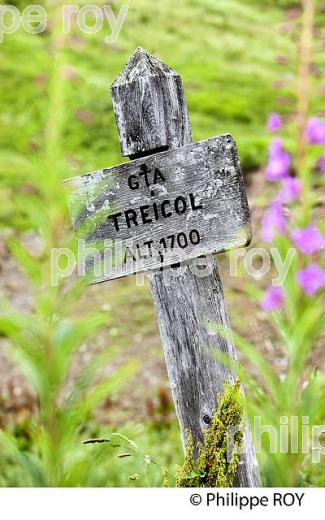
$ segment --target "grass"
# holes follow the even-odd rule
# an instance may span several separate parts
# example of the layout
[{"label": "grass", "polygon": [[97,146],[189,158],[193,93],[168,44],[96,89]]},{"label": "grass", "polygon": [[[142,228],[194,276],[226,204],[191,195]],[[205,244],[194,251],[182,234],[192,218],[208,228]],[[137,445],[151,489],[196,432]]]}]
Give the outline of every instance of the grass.
[{"label": "grass", "polygon": [[[256,167],[262,163],[266,149],[265,124],[267,114],[274,109],[279,92],[272,86],[274,81],[288,74],[295,67],[294,46],[290,35],[278,31],[278,27],[283,21],[283,12],[276,2],[267,2],[263,10],[258,8],[259,2],[245,1],[181,0],[176,4],[170,0],[159,1],[152,10],[148,0],[138,0],[130,5],[126,21],[115,45],[106,45],[103,40],[109,31],[108,23],[98,35],[83,35],[77,27],[66,39],[63,73],[66,80],[64,85],[66,101],[63,125],[64,141],[62,159],[66,164],[66,177],[121,162],[117,133],[108,88],[136,47],[140,45],[155,54],[182,75],[185,84],[194,137],[197,140],[230,131],[238,141],[243,166],[247,169]],[[39,148],[43,140],[48,116],[48,90],[52,64],[49,31],[39,36],[29,35],[22,31],[6,37],[1,47],[1,96],[3,107],[1,114],[1,154],[5,154],[6,161],[23,161]],[[277,55],[284,55],[289,59],[290,67],[280,67],[276,62]],[[282,108],[287,112],[295,96],[289,85],[287,95],[289,105]],[[116,10],[123,4],[116,1]]]},{"label": "grass", "polygon": [[[79,432],[75,436],[75,444],[70,452],[66,453],[61,475],[63,479],[54,484],[38,456],[38,445],[34,443],[33,438],[34,420],[25,420],[15,425],[8,425],[7,430],[15,436],[15,444],[6,444],[5,450],[3,440],[0,434],[0,442],[2,450],[0,461],[0,487],[33,487],[54,486],[76,487],[80,486],[93,487],[161,487],[163,482],[163,468],[169,472],[171,486],[174,480],[176,464],[182,459],[182,449],[180,441],[178,423],[174,420],[163,424],[158,422],[125,424],[117,434],[110,428],[99,427],[89,418],[88,424]],[[111,442],[88,444],[82,443],[94,438],[111,439]]]}]

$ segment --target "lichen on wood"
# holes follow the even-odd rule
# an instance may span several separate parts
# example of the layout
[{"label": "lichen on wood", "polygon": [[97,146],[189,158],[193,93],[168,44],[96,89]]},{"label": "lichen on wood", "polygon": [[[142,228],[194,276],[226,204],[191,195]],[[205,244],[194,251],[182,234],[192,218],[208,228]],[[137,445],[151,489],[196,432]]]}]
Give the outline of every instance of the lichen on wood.
[{"label": "lichen on wood", "polygon": [[197,457],[194,459],[194,447],[192,437],[188,432],[187,440],[187,444],[183,466],[177,468],[176,475],[176,487],[232,487],[237,468],[240,460],[240,455],[243,439],[243,434],[240,428],[243,420],[243,410],[242,397],[240,387],[240,383],[236,382],[234,386],[226,385],[215,414],[208,429],[204,432],[204,445],[197,446]]}]

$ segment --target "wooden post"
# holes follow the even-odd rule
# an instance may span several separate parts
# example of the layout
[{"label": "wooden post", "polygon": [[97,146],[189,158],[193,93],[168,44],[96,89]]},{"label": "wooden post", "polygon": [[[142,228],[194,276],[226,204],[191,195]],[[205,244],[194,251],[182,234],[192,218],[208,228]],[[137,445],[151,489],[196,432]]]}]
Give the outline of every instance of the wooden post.
[{"label": "wooden post", "polygon": [[[186,430],[190,430],[195,444],[203,439],[202,431],[208,427],[217,407],[217,398],[223,391],[225,382],[235,382],[234,375],[221,363],[217,361],[215,355],[220,351],[235,359],[237,358],[234,346],[230,341],[212,333],[209,324],[215,323],[229,328],[228,315],[216,260],[213,260],[213,268],[211,274],[202,278],[196,276],[188,269],[182,275],[169,277],[169,284],[165,283],[163,271],[151,276],[150,280],[167,366],[172,393],[181,429],[184,445]],[[112,97],[120,139],[122,154],[133,159],[157,153],[164,150],[177,148],[192,142],[191,131],[183,86],[181,77],[174,71],[139,47],[112,85]],[[237,473],[236,486],[241,487],[255,487],[260,485],[259,472],[251,439],[250,432],[245,432],[245,449]]]}]

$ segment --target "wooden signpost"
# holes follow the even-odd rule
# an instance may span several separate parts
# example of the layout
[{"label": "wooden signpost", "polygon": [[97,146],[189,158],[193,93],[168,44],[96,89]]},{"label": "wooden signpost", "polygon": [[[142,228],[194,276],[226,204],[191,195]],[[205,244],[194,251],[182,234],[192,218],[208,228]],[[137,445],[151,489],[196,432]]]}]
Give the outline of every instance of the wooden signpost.
[{"label": "wooden signpost", "polygon": [[[136,273],[148,272],[157,314],[172,392],[184,444],[187,430],[192,433],[194,445],[203,440],[202,431],[209,426],[217,406],[217,398],[223,391],[225,382],[235,383],[235,376],[216,358],[219,351],[237,360],[235,349],[230,340],[213,333],[211,325],[216,324],[229,329],[228,316],[216,259],[210,258],[210,271],[201,277],[191,267],[196,259],[205,255],[247,245],[251,238],[250,220],[246,194],[234,140],[229,134],[193,143],[182,81],[178,74],[139,47],[112,85],[112,96],[123,156],[130,156],[131,162],[78,177],[66,181],[70,189],[70,206],[74,227],[80,240],[98,253],[87,258],[86,275],[89,283],[96,283]],[[245,433],[245,448],[237,471],[236,486],[249,487],[259,486],[259,474],[249,429]],[[166,270],[172,273],[167,282],[164,277]]]}]

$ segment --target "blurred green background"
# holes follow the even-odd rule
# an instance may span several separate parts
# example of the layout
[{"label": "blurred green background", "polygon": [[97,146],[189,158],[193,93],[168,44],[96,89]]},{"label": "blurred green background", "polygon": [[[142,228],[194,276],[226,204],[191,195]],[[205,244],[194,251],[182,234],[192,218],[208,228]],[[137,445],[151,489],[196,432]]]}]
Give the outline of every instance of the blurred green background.
[{"label": "blurred green background", "polygon": [[[270,198],[261,169],[265,163],[270,139],[265,127],[269,112],[279,112],[291,130],[295,118],[301,7],[300,2],[285,0],[159,0],[136,0],[130,3],[125,22],[115,43],[108,45],[103,39],[112,32],[106,20],[99,34],[85,35],[74,23],[70,34],[62,34],[62,4],[58,2],[40,2],[48,10],[49,22],[46,31],[39,35],[28,34],[22,29],[5,37],[0,49],[0,277],[0,292],[2,311],[0,334],[0,422],[3,446],[0,456],[0,485],[161,485],[161,468],[143,457],[146,453],[170,469],[182,461],[182,451],[148,284],[137,288],[132,278],[90,288],[71,287],[49,288],[49,249],[71,243],[71,231],[64,192],[60,184],[63,179],[122,162],[109,87],[135,49],[141,46],[177,71],[184,81],[194,141],[229,131],[236,140],[248,188],[255,230],[263,207]],[[229,280],[225,269],[223,275],[233,327],[255,344],[261,345],[260,335],[273,337],[272,327],[243,293],[241,280]],[[81,407],[93,374],[83,375],[93,360],[114,347],[116,354],[109,364],[98,364],[100,376],[94,378],[96,385],[104,376],[110,382],[95,395],[88,409]],[[116,430],[137,442],[139,449],[125,441],[130,456],[118,459],[110,446],[82,446],[80,442],[90,437],[108,436]],[[321,38],[316,43],[311,80],[314,89],[310,109],[315,115],[323,110],[321,84],[324,61]],[[255,317],[250,324],[242,322],[242,309],[249,305]],[[79,409],[66,407],[68,392],[78,395]],[[317,32],[323,35],[324,23],[319,12],[316,17]],[[66,426],[73,412],[78,418],[73,432]],[[90,312],[96,313],[96,326],[86,328]],[[22,1],[10,1],[21,11],[30,3]],[[294,133],[290,130],[286,140],[289,149],[293,147]],[[123,376],[117,376],[119,369],[131,361],[131,365]],[[112,5],[116,16],[124,2],[115,1]],[[84,383],[74,386],[77,377],[84,377]],[[274,357],[263,346],[265,356]],[[221,269],[226,260],[221,256]]]},{"label": "blurred green background", "polygon": [[[295,78],[297,63],[295,40],[297,33],[289,28],[298,2],[264,1],[181,0],[177,3],[165,0],[152,4],[146,0],[137,0],[129,5],[128,14],[115,44],[107,45],[103,39],[111,33],[107,20],[99,34],[85,35],[75,25],[72,34],[66,35],[64,43],[65,76],[64,157],[76,174],[120,162],[119,146],[110,96],[109,87],[135,49],[140,46],[158,57],[181,74],[184,82],[195,141],[225,132],[231,132],[237,140],[244,169],[257,168],[264,161],[267,139],[264,131],[268,113],[281,105],[282,113],[291,113],[295,102]],[[48,83],[53,63],[49,40],[51,36],[50,25],[54,18],[49,15],[49,28],[44,34],[34,37],[22,31],[5,37],[1,48],[1,98],[3,106],[1,113],[1,146],[12,158],[31,153],[42,141],[48,120]],[[113,2],[116,16],[123,2]],[[22,10],[28,2],[15,2]],[[320,100],[314,100],[315,106],[320,106]],[[90,15],[89,24],[95,23]],[[62,27],[61,18],[57,24]]]}]

